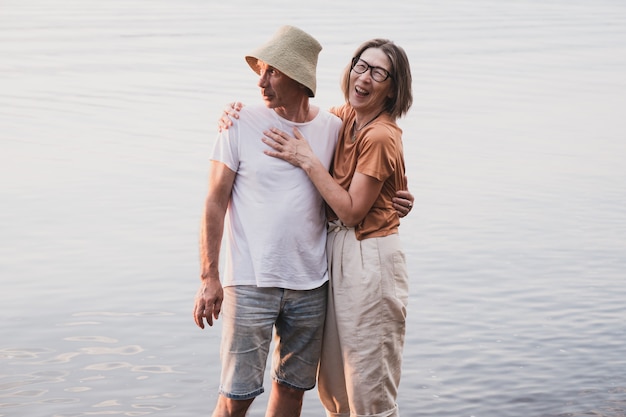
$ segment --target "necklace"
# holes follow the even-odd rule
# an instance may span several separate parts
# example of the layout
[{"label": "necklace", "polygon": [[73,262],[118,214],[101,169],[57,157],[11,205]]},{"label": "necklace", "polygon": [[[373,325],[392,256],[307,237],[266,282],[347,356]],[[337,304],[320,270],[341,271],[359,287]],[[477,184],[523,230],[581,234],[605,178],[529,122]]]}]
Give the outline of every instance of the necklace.
[{"label": "necklace", "polygon": [[356,140],[357,133],[363,129],[371,123],[381,115],[384,111],[383,109],[381,112],[380,112],[373,118],[359,128],[357,128],[356,123],[356,116],[353,123],[352,130],[352,137],[351,135],[352,142],[355,142]]}]

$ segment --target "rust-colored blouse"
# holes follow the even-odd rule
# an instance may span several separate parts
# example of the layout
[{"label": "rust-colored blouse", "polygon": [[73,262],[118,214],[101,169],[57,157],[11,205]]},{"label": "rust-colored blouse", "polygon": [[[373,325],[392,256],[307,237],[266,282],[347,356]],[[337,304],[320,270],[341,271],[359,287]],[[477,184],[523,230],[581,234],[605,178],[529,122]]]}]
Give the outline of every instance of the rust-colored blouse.
[{"label": "rust-colored blouse", "polygon": [[[405,167],[402,142],[402,131],[387,113],[383,113],[372,122],[356,133],[356,139],[352,141],[353,125],[357,114],[350,105],[339,106],[330,110],[344,121],[336,149],[331,172],[334,178],[344,189],[348,190],[355,172],[371,176],[384,183],[380,194],[363,220],[355,228],[356,238],[360,240],[372,237],[383,237],[398,232],[398,227],[400,223],[399,217],[392,205],[392,199],[398,190],[406,189],[405,178]],[[328,207],[328,215],[330,221],[338,217]]]}]

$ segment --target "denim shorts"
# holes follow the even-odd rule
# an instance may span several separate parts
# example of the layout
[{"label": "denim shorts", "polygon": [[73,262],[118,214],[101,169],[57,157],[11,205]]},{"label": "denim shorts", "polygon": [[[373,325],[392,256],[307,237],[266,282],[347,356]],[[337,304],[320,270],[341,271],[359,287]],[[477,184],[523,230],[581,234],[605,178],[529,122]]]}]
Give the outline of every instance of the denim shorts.
[{"label": "denim shorts", "polygon": [[241,400],[253,398],[264,392],[263,382],[268,353],[272,339],[274,339],[274,349],[272,361],[271,376],[274,381],[296,389],[309,390],[315,387],[317,370],[320,354],[327,299],[327,284],[312,290],[291,290],[273,287],[266,288],[253,286],[232,286],[224,288],[224,299],[222,307],[222,339],[220,351],[222,367],[219,393],[228,398]]}]

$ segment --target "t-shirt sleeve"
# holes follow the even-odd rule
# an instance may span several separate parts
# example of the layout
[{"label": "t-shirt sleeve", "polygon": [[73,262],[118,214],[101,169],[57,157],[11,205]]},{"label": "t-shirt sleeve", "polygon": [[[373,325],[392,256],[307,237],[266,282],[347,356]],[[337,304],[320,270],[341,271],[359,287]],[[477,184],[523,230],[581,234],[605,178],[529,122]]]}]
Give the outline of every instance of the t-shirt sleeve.
[{"label": "t-shirt sleeve", "polygon": [[212,154],[210,159],[216,161],[224,163],[228,168],[235,172],[238,172],[239,160],[239,136],[237,123],[236,123],[228,129],[219,133],[213,149]]},{"label": "t-shirt sleeve", "polygon": [[394,135],[385,125],[376,125],[371,127],[365,136],[359,151],[359,156],[357,164],[356,171],[375,178],[379,181],[384,181],[392,175],[396,168],[396,161],[395,156],[397,153],[395,141],[389,139]]}]

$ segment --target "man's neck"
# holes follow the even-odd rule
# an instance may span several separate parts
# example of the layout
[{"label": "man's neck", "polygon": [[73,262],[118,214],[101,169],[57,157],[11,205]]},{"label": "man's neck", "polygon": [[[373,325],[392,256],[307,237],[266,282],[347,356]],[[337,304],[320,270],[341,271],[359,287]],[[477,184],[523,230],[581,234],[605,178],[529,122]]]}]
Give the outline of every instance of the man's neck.
[{"label": "man's neck", "polygon": [[288,106],[277,107],[273,109],[278,115],[285,119],[298,123],[302,123],[310,121],[313,113],[309,102],[308,97],[297,105],[292,107]]}]

